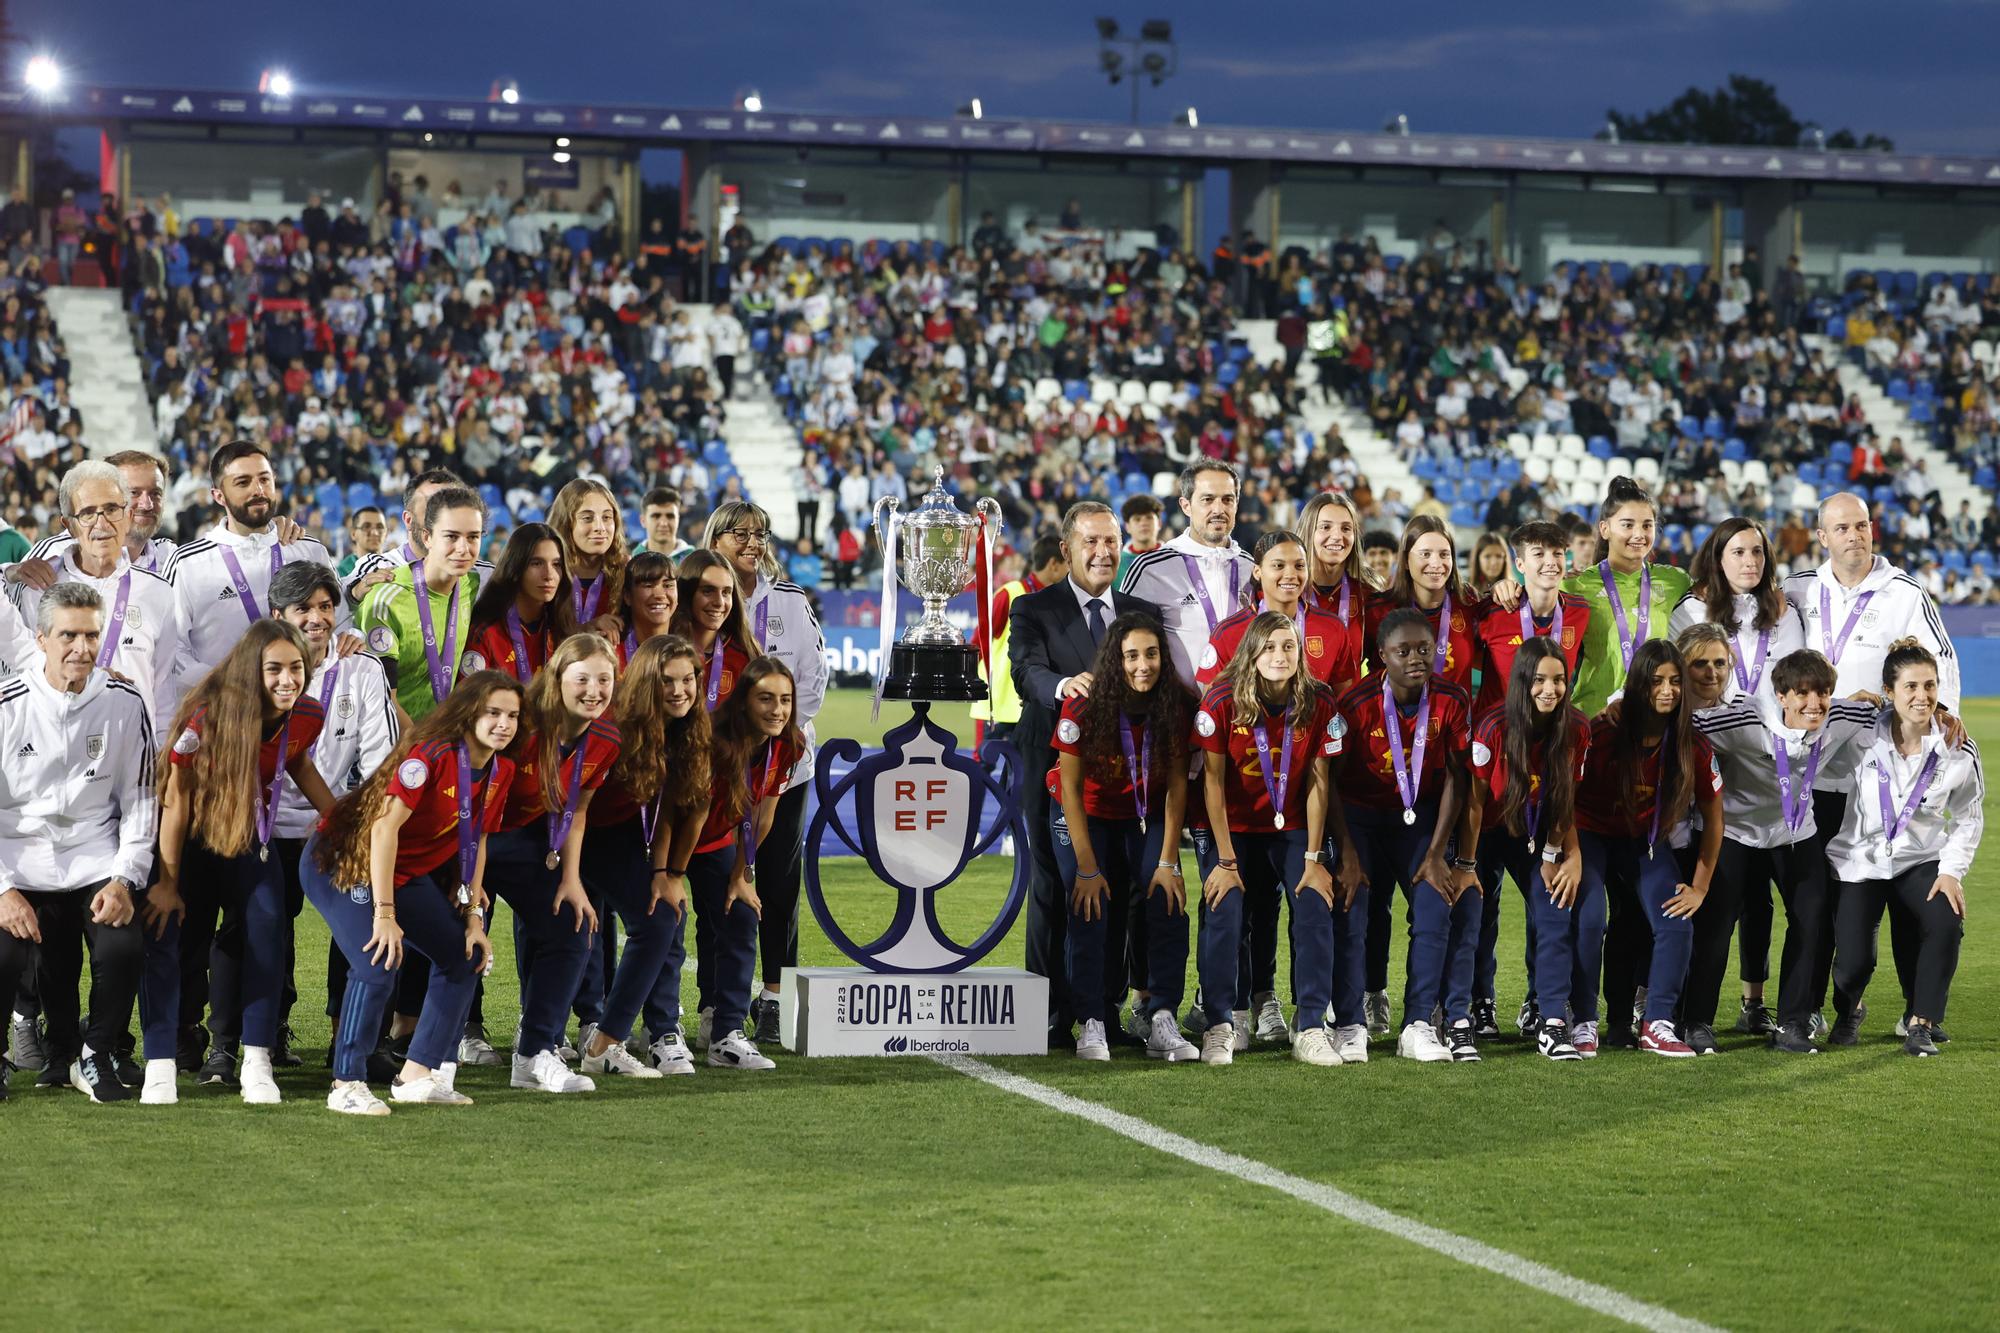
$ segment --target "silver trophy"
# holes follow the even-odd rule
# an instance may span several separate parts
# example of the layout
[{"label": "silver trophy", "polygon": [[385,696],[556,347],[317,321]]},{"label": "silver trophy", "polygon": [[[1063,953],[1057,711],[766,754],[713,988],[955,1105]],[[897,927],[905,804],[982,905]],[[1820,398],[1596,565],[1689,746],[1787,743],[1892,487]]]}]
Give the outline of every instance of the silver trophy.
[{"label": "silver trophy", "polygon": [[[911,700],[968,701],[987,698],[987,684],[977,675],[978,653],[945,615],[946,603],[970,586],[981,554],[982,527],[997,535],[1001,524],[1000,506],[990,497],[980,497],[970,514],[958,508],[944,486],[942,466],[934,469],[934,485],[921,504],[905,515],[896,496],[882,496],[873,509],[873,527],[884,552],[883,628],[887,658],[880,691],[882,697]],[[900,564],[901,585],[923,601],[924,615],[893,643],[896,564]],[[990,563],[990,539],[985,548]]]}]

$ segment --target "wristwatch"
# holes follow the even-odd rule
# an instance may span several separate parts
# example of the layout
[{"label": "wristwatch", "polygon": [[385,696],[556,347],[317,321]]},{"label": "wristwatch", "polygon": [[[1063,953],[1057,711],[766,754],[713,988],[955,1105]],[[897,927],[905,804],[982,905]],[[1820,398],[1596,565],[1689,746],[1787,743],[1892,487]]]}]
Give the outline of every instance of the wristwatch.
[{"label": "wristwatch", "polygon": [[1476,860],[1459,859],[1454,857],[1450,859],[1450,864],[1453,868],[1463,870],[1476,870],[1477,866]]},{"label": "wristwatch", "polygon": [[1330,861],[1328,854],[1322,850],[1315,849],[1307,852],[1303,855],[1305,860],[1324,865]]},{"label": "wristwatch", "polygon": [[1562,853],[1559,849],[1552,847],[1544,847],[1541,852],[1541,859],[1548,864],[1554,864],[1562,860]]}]

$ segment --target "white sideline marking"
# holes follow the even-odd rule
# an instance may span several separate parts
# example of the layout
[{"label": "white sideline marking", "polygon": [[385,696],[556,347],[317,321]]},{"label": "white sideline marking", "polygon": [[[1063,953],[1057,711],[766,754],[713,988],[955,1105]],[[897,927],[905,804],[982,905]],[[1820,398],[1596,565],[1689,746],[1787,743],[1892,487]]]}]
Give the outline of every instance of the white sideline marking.
[{"label": "white sideline marking", "polygon": [[1192,1140],[1125,1113],[1065,1093],[967,1056],[931,1056],[940,1064],[995,1087],[1105,1128],[1144,1146],[1247,1182],[1271,1188],[1336,1216],[1423,1247],[1451,1259],[1513,1280],[1525,1286],[1641,1328],[1679,1333],[1719,1333],[1714,1327],[1489,1245],[1398,1215],[1326,1184],[1300,1177],[1247,1157]]}]

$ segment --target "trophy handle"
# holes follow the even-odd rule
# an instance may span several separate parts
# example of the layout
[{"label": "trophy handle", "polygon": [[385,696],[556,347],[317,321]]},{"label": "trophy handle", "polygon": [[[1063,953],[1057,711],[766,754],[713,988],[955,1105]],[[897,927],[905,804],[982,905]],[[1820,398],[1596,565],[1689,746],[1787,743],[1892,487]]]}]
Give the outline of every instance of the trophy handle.
[{"label": "trophy handle", "polygon": [[886,495],[877,500],[872,509],[871,524],[879,543],[886,549],[888,536],[887,527],[893,520],[896,511],[900,509],[901,499],[892,495]]},{"label": "trophy handle", "polygon": [[987,520],[992,529],[996,534],[1004,528],[1002,510],[996,499],[990,496],[982,496],[973,504],[974,512]]}]

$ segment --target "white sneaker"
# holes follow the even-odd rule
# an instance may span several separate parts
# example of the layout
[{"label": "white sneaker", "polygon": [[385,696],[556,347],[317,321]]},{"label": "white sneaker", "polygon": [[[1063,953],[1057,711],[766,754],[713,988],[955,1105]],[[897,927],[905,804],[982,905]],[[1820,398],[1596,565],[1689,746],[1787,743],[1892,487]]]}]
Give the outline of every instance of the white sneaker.
[{"label": "white sneaker", "polygon": [[574,1073],[553,1049],[539,1052],[532,1060],[517,1054],[513,1055],[510,1082],[511,1087],[555,1093],[574,1093],[595,1091],[595,1084],[590,1078]]},{"label": "white sneaker", "polygon": [[408,1081],[397,1081],[391,1085],[391,1099],[399,1103],[462,1106],[473,1104],[471,1098],[454,1090],[452,1077],[439,1070]]},{"label": "white sneaker", "polygon": [[695,1073],[695,1067],[683,1033],[677,1025],[671,1032],[654,1040],[649,1049],[649,1055],[656,1070],[663,1075],[691,1075]]},{"label": "white sneaker", "polygon": [[1398,1053],[1401,1057],[1424,1062],[1449,1062],[1452,1058],[1450,1051],[1438,1037],[1436,1030],[1430,1022],[1418,1021],[1405,1026],[1398,1040]]},{"label": "white sneaker", "polygon": [[711,1005],[700,1010],[696,1038],[696,1049],[705,1051],[711,1048],[714,1009]]},{"label": "white sneaker", "polygon": [[[734,1028],[719,1039],[711,1042],[708,1049],[708,1062],[712,1067],[731,1068],[748,1071],[761,1071],[775,1068],[774,1062],[762,1055],[757,1046],[747,1038],[741,1028]],[[705,1022],[708,1011],[704,1011]]]},{"label": "white sneaker", "polygon": [[326,1103],[328,1109],[338,1113],[362,1116],[386,1116],[391,1114],[391,1108],[376,1097],[365,1083],[356,1082],[334,1086],[328,1095]]},{"label": "white sneaker", "polygon": [[1162,1059],[1170,1063],[1191,1061],[1199,1058],[1200,1052],[1182,1033],[1171,1009],[1155,1010],[1147,1036],[1146,1053],[1149,1058]]},{"label": "white sneaker", "polygon": [[1596,1020],[1575,1023],[1572,1027],[1572,1043],[1577,1049],[1582,1058],[1589,1059],[1597,1058],[1599,1050],[1599,1026]]},{"label": "white sneaker", "polygon": [[1344,1063],[1366,1063],[1368,1059],[1368,1031],[1364,1024],[1351,1024],[1335,1027],[1333,1034],[1335,1048]]},{"label": "white sneaker", "polygon": [[1111,1057],[1104,1023],[1100,1020],[1085,1020],[1081,1025],[1081,1030],[1076,1046],[1076,1054],[1079,1059],[1094,1061],[1109,1061]]},{"label": "white sneaker", "polygon": [[1304,1028],[1292,1038],[1292,1054],[1294,1059],[1313,1066],[1338,1066],[1344,1062],[1336,1047],[1331,1032],[1321,1024]]},{"label": "white sneaker", "polygon": [[145,1076],[139,1100],[144,1105],[172,1105],[177,1103],[177,1065],[173,1058],[150,1059],[145,1062]]},{"label": "white sneaker", "polygon": [[613,1041],[601,1055],[584,1054],[581,1061],[581,1071],[586,1074],[620,1075],[638,1078],[653,1079],[663,1077],[660,1071],[650,1067],[633,1056],[623,1042]]},{"label": "white sneaker", "polygon": [[1250,1049],[1252,1028],[1250,1011],[1232,1011],[1232,1052],[1246,1052]]},{"label": "white sneaker", "polygon": [[275,1081],[269,1048],[245,1045],[242,1049],[242,1056],[239,1074],[241,1099],[248,1105],[275,1105],[281,1102],[281,1093]]},{"label": "white sneaker", "polygon": [[1235,1048],[1233,1027],[1230,1023],[1212,1025],[1204,1030],[1200,1061],[1207,1065],[1228,1065],[1232,1063]]},{"label": "white sneaker", "polygon": [[1274,994],[1266,994],[1257,1005],[1257,1019],[1255,1029],[1255,1039],[1260,1042],[1273,1043],[1287,1042],[1292,1035],[1286,1022],[1282,1004]]},{"label": "white sneaker", "polygon": [[471,1030],[462,1038],[459,1048],[459,1063],[470,1066],[496,1066],[502,1063],[501,1053],[488,1042],[483,1033],[476,1030]]}]

